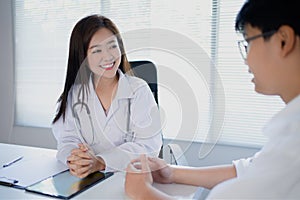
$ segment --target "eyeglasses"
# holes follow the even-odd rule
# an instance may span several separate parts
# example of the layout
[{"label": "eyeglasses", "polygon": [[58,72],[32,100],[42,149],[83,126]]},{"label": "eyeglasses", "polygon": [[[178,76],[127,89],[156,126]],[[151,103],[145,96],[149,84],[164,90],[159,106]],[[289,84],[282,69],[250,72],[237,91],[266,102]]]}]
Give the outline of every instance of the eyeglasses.
[{"label": "eyeglasses", "polygon": [[270,36],[277,32],[276,30],[272,30],[272,31],[267,32],[247,38],[243,40],[238,41],[238,43],[239,49],[243,59],[245,60],[247,59],[248,49],[248,45],[250,41],[257,39],[257,38]]}]

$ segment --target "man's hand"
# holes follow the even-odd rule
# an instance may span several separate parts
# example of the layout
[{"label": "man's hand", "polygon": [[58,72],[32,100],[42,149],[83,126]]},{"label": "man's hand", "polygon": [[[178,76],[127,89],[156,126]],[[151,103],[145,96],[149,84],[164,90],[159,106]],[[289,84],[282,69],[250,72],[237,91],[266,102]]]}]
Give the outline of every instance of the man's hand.
[{"label": "man's hand", "polygon": [[162,183],[166,184],[171,183],[173,183],[173,169],[163,160],[159,158],[151,158],[149,157],[148,159],[150,168],[152,172],[152,175],[154,182]]},{"label": "man's hand", "polygon": [[139,159],[134,160],[128,165],[127,169],[125,185],[125,190],[126,192],[131,198],[136,199],[144,199],[147,197],[147,193],[148,189],[152,187],[153,180],[152,179],[151,173],[147,158],[145,155],[141,155]]}]

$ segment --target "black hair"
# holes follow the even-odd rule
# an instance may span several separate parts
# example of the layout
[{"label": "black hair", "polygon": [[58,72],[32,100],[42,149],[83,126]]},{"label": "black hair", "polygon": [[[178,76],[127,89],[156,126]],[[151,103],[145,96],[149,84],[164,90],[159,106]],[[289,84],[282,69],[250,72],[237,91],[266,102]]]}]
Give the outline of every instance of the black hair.
[{"label": "black hair", "polygon": [[274,30],[278,30],[282,25],[287,25],[294,29],[295,33],[300,36],[300,1],[298,0],[247,0],[239,12],[236,18],[235,26],[235,30],[239,32],[244,33],[244,27],[248,24],[261,30],[263,33]]},{"label": "black hair", "polygon": [[123,42],[119,31],[117,27],[110,19],[100,15],[90,15],[80,20],[75,26],[71,34],[69,48],[69,53],[66,78],[65,82],[64,89],[58,100],[59,106],[58,111],[52,123],[54,123],[62,116],[65,121],[65,115],[67,104],[68,95],[71,88],[75,83],[75,78],[79,79],[78,83],[79,82],[82,86],[81,91],[82,99],[84,99],[84,95],[87,93],[89,76],[91,72],[89,67],[81,67],[82,65],[86,65],[87,50],[91,39],[98,30],[102,28],[106,28],[112,32],[117,38],[117,39],[121,53],[121,59],[120,68],[123,73],[129,72],[130,75],[131,68],[126,55]]}]

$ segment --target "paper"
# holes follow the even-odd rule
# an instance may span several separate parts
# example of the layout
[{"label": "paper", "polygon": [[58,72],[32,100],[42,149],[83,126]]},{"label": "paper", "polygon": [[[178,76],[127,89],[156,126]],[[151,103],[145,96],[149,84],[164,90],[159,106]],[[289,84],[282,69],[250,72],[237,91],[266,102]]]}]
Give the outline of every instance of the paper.
[{"label": "paper", "polygon": [[24,156],[23,159],[9,166],[4,168],[0,168],[0,176],[3,180],[6,179],[19,181],[13,186],[20,188],[24,188],[35,183],[66,170],[68,168],[61,163],[57,161],[55,157],[43,154],[38,154],[36,155]]}]

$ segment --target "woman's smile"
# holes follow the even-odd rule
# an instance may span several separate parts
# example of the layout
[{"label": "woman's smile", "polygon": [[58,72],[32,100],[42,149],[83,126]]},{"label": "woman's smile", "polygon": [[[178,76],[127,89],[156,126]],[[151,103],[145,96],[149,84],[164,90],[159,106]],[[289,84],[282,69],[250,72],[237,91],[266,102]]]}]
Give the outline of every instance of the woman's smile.
[{"label": "woman's smile", "polygon": [[102,68],[106,70],[110,70],[113,69],[115,62],[112,62],[112,63],[101,65],[99,66]]}]

